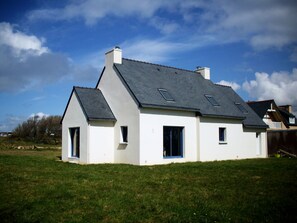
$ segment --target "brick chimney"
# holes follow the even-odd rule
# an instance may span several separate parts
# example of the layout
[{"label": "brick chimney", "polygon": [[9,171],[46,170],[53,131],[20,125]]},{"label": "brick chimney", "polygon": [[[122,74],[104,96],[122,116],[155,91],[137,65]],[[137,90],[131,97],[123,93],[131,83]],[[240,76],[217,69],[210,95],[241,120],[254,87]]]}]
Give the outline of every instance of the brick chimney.
[{"label": "brick chimney", "polygon": [[290,105],[281,105],[283,106],[278,106],[278,107],[283,109],[290,113],[292,113],[292,106]]}]

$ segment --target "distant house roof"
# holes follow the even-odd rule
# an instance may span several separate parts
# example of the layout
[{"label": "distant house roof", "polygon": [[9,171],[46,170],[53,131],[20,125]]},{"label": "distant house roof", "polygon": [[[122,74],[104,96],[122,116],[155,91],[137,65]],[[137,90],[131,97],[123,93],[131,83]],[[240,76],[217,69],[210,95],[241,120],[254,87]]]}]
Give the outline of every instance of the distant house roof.
[{"label": "distant house roof", "polygon": [[274,101],[275,100],[267,100],[263,101],[251,101],[246,103],[258,114],[258,115],[262,120],[267,112],[267,110],[271,108],[271,104],[275,105],[274,106],[274,107],[278,107],[277,106]]},{"label": "distant house roof", "polygon": [[[101,91],[98,89],[91,88],[73,87],[73,90],[71,94],[75,93],[83,111],[88,121],[93,120],[107,120],[116,121],[116,119],[111,110]],[[62,118],[63,121],[63,119],[67,109],[70,101],[70,97],[66,108]]]},{"label": "distant house roof", "polygon": [[296,118],[294,114],[291,113],[286,110],[279,107],[279,110],[281,114],[284,118],[288,126],[297,126]]},{"label": "distant house roof", "polygon": [[[209,80],[205,79],[199,74],[193,71],[181,69],[122,58],[122,64],[114,64],[115,69],[119,76],[130,92],[139,107],[148,108],[163,108],[177,110],[184,110],[197,112],[201,116],[229,118],[243,120],[244,125],[251,127],[255,127],[266,128],[266,124],[262,121],[230,87],[224,87],[214,84]],[[236,103],[242,105],[247,111],[247,113],[241,111]]]},{"label": "distant house roof", "polygon": [[247,102],[247,103],[258,115],[261,119],[263,119],[266,113],[270,111],[272,107],[275,112],[274,118],[275,118],[280,121],[281,121],[286,125],[284,126],[288,127],[288,122],[276,104],[274,100],[270,99],[272,100],[257,101]]}]

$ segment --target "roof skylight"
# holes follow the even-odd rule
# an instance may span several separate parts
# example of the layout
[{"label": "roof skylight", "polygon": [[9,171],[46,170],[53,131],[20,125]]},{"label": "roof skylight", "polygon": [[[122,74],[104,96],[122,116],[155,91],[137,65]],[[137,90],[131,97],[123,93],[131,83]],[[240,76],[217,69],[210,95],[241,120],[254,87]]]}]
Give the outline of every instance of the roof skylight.
[{"label": "roof skylight", "polygon": [[214,106],[220,106],[220,105],[215,99],[212,95],[205,95],[205,96],[210,103]]},{"label": "roof skylight", "polygon": [[158,89],[159,92],[166,101],[174,101],[174,99],[169,92],[165,89]]},{"label": "roof skylight", "polygon": [[235,104],[240,111],[245,114],[246,114],[249,112],[245,109],[247,108],[243,108],[245,107],[240,103],[235,103]]}]

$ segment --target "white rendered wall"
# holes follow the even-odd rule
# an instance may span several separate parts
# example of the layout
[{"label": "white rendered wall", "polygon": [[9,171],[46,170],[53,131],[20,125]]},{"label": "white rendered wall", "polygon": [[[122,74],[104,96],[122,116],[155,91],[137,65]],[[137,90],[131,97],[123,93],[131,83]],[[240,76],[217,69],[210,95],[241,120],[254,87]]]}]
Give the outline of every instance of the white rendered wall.
[{"label": "white rendered wall", "polygon": [[110,121],[92,121],[94,122],[90,122],[89,129],[89,163],[113,163],[114,161],[114,123]]},{"label": "white rendered wall", "polygon": [[[158,109],[141,109],[140,118],[140,165],[166,164],[174,162],[182,162],[197,161],[197,136],[196,119],[195,113],[191,112],[174,111]],[[163,126],[184,127],[184,142],[183,153],[184,153],[182,158],[163,158]]]},{"label": "white rendered wall", "polygon": [[[118,76],[115,72],[113,68],[113,63],[109,60],[107,60],[105,70],[101,79],[99,83],[98,87],[102,92],[115,116],[117,120],[114,127],[114,163],[124,163],[139,164],[139,111],[137,105],[134,101],[122,82]],[[121,144],[120,141],[121,137],[121,133],[120,126],[128,126],[128,144]]]},{"label": "white rendered wall", "polygon": [[[200,143],[200,161],[226,160],[239,159],[252,158],[263,157],[267,157],[266,135],[265,131],[261,133],[261,154],[257,154],[257,143],[256,132],[260,130],[243,129],[242,121],[230,120],[226,120],[214,118],[210,118],[200,117],[200,131],[199,135]],[[226,144],[219,144],[219,127],[226,128],[226,137],[227,139]]]},{"label": "white rendered wall", "polygon": [[[74,161],[82,163],[88,163],[88,158],[87,151],[88,145],[87,141],[88,129],[88,125],[84,114],[82,110],[75,94],[74,92],[72,95],[66,112],[62,123],[62,160],[65,161]],[[78,158],[71,158],[71,143],[69,131],[69,128],[74,128],[79,126],[80,130],[80,157]]]}]

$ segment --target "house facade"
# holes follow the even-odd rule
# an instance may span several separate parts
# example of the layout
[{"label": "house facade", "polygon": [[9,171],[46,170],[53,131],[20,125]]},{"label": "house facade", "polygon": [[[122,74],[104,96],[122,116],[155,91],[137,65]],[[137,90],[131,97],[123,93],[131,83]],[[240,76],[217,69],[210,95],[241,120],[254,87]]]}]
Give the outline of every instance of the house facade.
[{"label": "house facade", "polygon": [[165,164],[175,162],[186,162],[254,158],[267,158],[266,131],[267,126],[247,104],[229,87],[213,84],[210,80],[210,73],[208,68],[198,68],[197,72],[122,58],[122,51],[117,47],[105,54],[105,66],[95,88],[88,88],[74,87],[65,110],[62,120],[62,160],[80,163],[125,163],[139,165]]}]

